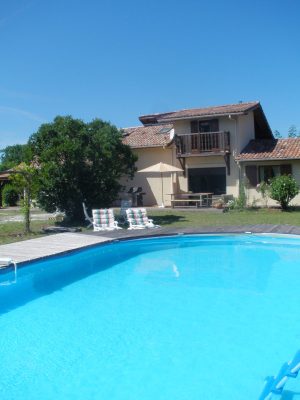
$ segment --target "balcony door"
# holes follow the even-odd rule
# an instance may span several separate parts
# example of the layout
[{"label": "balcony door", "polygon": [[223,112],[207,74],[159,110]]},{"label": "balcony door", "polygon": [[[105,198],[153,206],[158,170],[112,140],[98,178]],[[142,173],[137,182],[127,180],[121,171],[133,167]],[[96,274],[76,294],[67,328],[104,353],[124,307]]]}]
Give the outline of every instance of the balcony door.
[{"label": "balcony door", "polygon": [[212,193],[216,195],[226,194],[226,167],[217,167],[215,168],[188,168],[188,190],[196,193],[207,192]]}]

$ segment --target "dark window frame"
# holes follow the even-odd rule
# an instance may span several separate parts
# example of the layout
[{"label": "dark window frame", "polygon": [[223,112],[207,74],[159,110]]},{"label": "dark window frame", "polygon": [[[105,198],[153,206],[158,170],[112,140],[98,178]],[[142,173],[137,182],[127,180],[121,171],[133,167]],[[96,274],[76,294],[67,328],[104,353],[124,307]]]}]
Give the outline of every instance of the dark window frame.
[{"label": "dark window frame", "polygon": [[[190,127],[191,133],[203,133],[208,132],[206,133],[213,132],[218,132],[219,130],[219,120],[215,118],[213,119],[204,120],[198,119],[192,120],[190,123]],[[204,130],[204,127],[207,126],[209,130]]]},{"label": "dark window frame", "polygon": [[[260,183],[267,182],[271,179],[276,176],[287,175],[292,175],[292,164],[260,164],[256,165],[250,164],[245,166],[245,175],[249,182],[250,187],[256,187]],[[279,168],[279,174],[276,170],[278,171]],[[264,179],[261,178],[264,177]]]}]

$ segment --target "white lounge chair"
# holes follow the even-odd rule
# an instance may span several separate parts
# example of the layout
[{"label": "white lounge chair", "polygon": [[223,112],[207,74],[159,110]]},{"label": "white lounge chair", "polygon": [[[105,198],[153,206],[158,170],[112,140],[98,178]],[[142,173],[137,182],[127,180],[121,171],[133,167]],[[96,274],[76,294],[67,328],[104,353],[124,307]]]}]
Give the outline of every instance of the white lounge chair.
[{"label": "white lounge chair", "polygon": [[109,231],[117,229],[122,229],[122,228],[118,226],[118,222],[116,220],[115,222],[114,214],[112,209],[94,209],[92,210],[93,218],[93,222],[94,231]]},{"label": "white lounge chair", "polygon": [[92,225],[93,227],[93,220],[88,214],[86,206],[84,202],[82,202],[83,210],[85,218],[86,221],[90,223],[89,224],[87,228],[91,227]]},{"label": "white lounge chair", "polygon": [[152,228],[156,228],[160,226],[153,223],[153,220],[148,218],[146,209],[144,208],[130,208],[126,210],[127,220],[129,224],[129,230],[138,229]]}]

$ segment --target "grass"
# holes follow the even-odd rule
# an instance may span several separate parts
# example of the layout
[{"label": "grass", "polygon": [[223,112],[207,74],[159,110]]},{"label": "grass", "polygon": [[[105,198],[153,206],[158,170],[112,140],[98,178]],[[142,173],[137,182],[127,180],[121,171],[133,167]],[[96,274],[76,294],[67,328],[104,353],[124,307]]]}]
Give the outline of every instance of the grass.
[{"label": "grass", "polygon": [[261,224],[278,224],[300,226],[300,211],[296,211],[284,212],[279,209],[259,209],[255,210],[233,211],[225,213],[206,212],[167,210],[161,211],[149,211],[149,216],[153,218],[157,224],[167,227],[186,227],[209,226],[235,226],[250,224],[250,225]]},{"label": "grass", "polygon": [[54,223],[47,221],[31,221],[31,228],[32,232],[26,235],[24,233],[24,223],[20,222],[6,222],[0,224],[0,244],[5,244],[25,240],[36,238],[45,235],[42,231],[42,227],[53,225]]},{"label": "grass", "polygon": [[[277,225],[278,224],[300,226],[300,211],[296,211],[284,212],[278,209],[266,209],[235,211],[231,211],[226,213],[216,212],[187,211],[170,209],[158,210],[150,210],[148,212],[150,218],[153,218],[155,223],[165,227],[172,228],[210,226],[231,226],[265,224]],[[23,230],[23,223],[19,222],[10,222],[0,223],[0,244],[9,243],[34,238],[46,235],[42,231],[43,226],[54,226],[54,221],[43,220],[45,221],[31,221],[31,227],[32,231],[29,235],[24,235]],[[86,229],[86,224],[79,226],[84,232]],[[5,212],[5,210],[1,210],[1,215]]]}]

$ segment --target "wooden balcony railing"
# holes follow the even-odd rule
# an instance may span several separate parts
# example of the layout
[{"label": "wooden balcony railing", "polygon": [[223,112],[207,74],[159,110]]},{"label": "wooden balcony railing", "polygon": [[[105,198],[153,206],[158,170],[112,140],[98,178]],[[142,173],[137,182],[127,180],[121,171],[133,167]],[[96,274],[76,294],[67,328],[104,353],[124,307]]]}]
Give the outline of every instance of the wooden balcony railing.
[{"label": "wooden balcony railing", "polygon": [[196,155],[204,155],[220,153],[223,154],[230,152],[230,132],[220,131],[219,132],[199,133],[191,134],[175,135],[176,153],[177,157],[184,157]]}]

